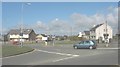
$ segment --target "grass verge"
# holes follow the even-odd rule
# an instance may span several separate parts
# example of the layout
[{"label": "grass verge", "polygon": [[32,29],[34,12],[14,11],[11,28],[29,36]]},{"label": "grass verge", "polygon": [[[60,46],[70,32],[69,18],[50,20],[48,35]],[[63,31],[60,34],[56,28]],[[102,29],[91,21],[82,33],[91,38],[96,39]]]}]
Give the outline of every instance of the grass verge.
[{"label": "grass verge", "polygon": [[9,46],[7,45],[3,45],[2,48],[2,57],[5,57],[17,55],[29,52],[33,51],[34,49],[31,48],[26,46],[21,47],[19,46],[14,46],[16,45],[12,46],[14,45]]}]

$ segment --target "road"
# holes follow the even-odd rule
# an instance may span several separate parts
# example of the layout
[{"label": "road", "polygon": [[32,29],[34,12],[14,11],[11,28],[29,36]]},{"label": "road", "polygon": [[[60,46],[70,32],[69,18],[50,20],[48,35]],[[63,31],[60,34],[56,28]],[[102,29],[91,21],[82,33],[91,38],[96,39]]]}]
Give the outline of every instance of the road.
[{"label": "road", "polygon": [[5,65],[117,65],[118,63],[118,50],[116,49],[109,49],[103,48],[105,49],[100,48],[91,50],[89,49],[73,49],[72,45],[64,45],[54,46],[50,45],[46,46],[39,44],[36,44],[32,45],[25,45],[33,48],[34,48],[36,49],[32,52],[20,55],[8,57],[2,59],[2,64]]}]

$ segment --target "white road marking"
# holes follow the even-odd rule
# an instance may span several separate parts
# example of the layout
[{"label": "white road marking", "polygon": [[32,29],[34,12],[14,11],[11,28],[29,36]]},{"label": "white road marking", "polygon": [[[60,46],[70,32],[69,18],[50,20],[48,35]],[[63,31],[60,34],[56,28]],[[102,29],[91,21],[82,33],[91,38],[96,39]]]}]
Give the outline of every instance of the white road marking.
[{"label": "white road marking", "polygon": [[[38,51],[47,53],[54,54],[68,56],[66,58],[62,58],[60,59],[47,61],[48,62],[56,62],[65,60],[74,58],[79,56],[80,55],[76,55],[64,53],[54,52],[47,51],[43,50],[35,49],[35,51]],[[45,63],[47,62],[43,62],[41,63]]]},{"label": "white road marking", "polygon": [[70,56],[69,57],[63,58],[57,60],[53,60],[52,62],[56,62],[65,60],[74,58],[79,56],[80,55],[76,55],[64,53],[52,52],[42,50],[36,49],[38,51],[48,53],[60,55]]},{"label": "white road marking", "polygon": [[61,59],[55,60],[52,62],[56,62],[65,60],[74,58],[80,56],[78,55],[73,55],[70,57],[63,58]]},{"label": "white road marking", "polygon": [[120,48],[109,48],[105,47],[107,48],[96,48],[99,49],[120,49]]},{"label": "white road marking", "polygon": [[44,52],[47,53],[60,55],[71,56],[79,56],[77,55],[69,54],[65,53],[53,52],[42,50],[36,49],[36,51]]},{"label": "white road marking", "polygon": [[65,60],[73,58],[75,58],[75,56],[70,56],[72,57],[68,57],[56,60],[53,60],[53,62],[56,62]]},{"label": "white road marking", "polygon": [[80,55],[73,55],[74,57],[78,57]]}]

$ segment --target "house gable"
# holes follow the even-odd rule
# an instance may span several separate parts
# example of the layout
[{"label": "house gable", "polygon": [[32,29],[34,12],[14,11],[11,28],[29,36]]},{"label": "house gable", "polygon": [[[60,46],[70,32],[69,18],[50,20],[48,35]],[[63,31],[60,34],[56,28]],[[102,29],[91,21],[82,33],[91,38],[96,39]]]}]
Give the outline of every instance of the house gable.
[{"label": "house gable", "polygon": [[[36,35],[33,29],[23,29],[22,32],[23,33],[22,38],[27,39],[31,40],[29,39],[35,39]],[[8,34],[8,38],[11,39],[17,39],[21,38],[20,33],[21,35],[21,30],[19,29],[13,29],[9,31]],[[31,36],[31,34],[32,34],[32,35]]]},{"label": "house gable", "polygon": [[[91,36],[94,36],[95,39],[103,38],[101,39],[105,40],[104,34],[108,34],[109,35],[108,38],[109,39],[113,38],[112,37],[112,28],[107,24],[106,26],[106,23],[104,23],[98,27],[94,30],[94,34],[91,30]],[[106,31],[107,29],[107,33]]]}]

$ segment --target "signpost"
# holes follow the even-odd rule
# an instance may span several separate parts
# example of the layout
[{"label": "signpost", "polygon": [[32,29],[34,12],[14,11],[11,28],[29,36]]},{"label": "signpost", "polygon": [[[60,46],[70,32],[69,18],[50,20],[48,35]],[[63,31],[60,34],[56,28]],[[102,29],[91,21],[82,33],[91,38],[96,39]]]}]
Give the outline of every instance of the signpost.
[{"label": "signpost", "polygon": [[22,41],[23,33],[22,32],[18,35],[20,35],[20,42],[21,48],[23,46]]},{"label": "signpost", "polygon": [[52,36],[53,42],[53,47],[55,44],[55,36]]}]

